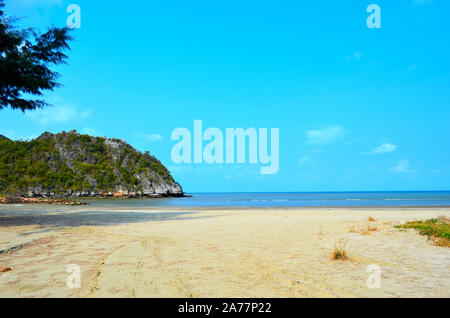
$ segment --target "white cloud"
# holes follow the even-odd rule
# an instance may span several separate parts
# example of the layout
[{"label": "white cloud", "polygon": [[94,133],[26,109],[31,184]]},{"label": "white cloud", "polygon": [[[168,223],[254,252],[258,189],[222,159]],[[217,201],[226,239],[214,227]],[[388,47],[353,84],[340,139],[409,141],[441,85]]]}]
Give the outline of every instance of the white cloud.
[{"label": "white cloud", "polygon": [[32,119],[38,121],[42,125],[46,125],[54,123],[66,123],[75,120],[84,119],[90,117],[92,112],[89,110],[78,111],[76,107],[68,105],[62,105],[60,106],[50,106],[40,109],[26,113],[26,116]]},{"label": "white cloud", "polygon": [[161,135],[157,134],[149,134],[151,135],[147,135],[147,140],[152,141],[152,142],[155,141],[159,141],[163,139],[163,137]]},{"label": "white cloud", "polygon": [[371,153],[374,154],[381,154],[394,152],[397,148],[397,145],[395,145],[390,143],[386,143],[382,145],[373,149]]},{"label": "white cloud", "polygon": [[323,145],[331,143],[336,141],[340,139],[344,136],[345,132],[345,130],[340,126],[330,126],[328,127],[323,128],[325,129],[317,130],[311,130],[306,132],[307,140],[308,143],[312,145]]},{"label": "white cloud", "polygon": [[346,58],[346,61],[359,60],[361,59],[362,55],[362,53],[358,51],[355,52],[351,55]]},{"label": "white cloud", "polygon": [[397,162],[396,167],[395,165],[392,169],[391,167],[391,172],[398,173],[413,173],[417,171],[409,168],[411,165],[409,161],[404,159]]},{"label": "white cloud", "polygon": [[0,129],[0,135],[2,135],[7,138],[13,140],[23,140],[27,141],[32,140],[38,137],[37,135],[24,136],[20,134],[13,130],[9,129]]},{"label": "white cloud", "polygon": [[163,140],[163,138],[160,134],[156,134],[156,133],[154,134],[136,134],[135,137],[138,138],[143,139],[147,141],[154,142]]},{"label": "white cloud", "polygon": [[81,130],[81,134],[86,134],[92,136],[97,136],[99,135],[97,130],[93,128],[89,127],[85,127]]},{"label": "white cloud", "polygon": [[87,118],[91,117],[92,113],[92,111],[90,110],[84,110],[80,113],[80,117],[83,118]]}]

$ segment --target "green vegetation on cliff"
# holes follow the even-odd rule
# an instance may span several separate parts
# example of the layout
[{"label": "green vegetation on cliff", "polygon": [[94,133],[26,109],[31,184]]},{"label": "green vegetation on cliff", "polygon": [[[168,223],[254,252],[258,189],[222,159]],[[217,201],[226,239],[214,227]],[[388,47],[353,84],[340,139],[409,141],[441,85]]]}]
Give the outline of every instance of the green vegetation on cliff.
[{"label": "green vegetation on cliff", "polygon": [[30,196],[62,195],[66,196],[83,193],[90,195],[97,195],[121,191],[137,193],[141,195],[182,195],[181,187],[176,183],[167,169],[163,166],[159,160],[147,152],[143,153],[139,152],[122,140],[101,138],[81,135],[73,131],[57,134],[45,133],[35,140],[27,141],[12,141],[6,138],[0,138],[0,194],[12,194]]}]

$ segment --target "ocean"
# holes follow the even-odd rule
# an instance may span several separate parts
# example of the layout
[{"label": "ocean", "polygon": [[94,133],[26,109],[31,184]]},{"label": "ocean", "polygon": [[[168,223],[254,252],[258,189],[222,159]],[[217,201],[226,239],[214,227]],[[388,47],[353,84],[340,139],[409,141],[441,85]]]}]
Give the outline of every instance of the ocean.
[{"label": "ocean", "polygon": [[450,191],[432,191],[426,192],[334,192],[312,193],[192,193],[192,197],[178,198],[144,199],[121,199],[115,200],[109,199],[102,199],[86,200],[92,205],[106,206],[155,207],[387,207],[391,206],[395,207],[430,206],[450,206]]}]

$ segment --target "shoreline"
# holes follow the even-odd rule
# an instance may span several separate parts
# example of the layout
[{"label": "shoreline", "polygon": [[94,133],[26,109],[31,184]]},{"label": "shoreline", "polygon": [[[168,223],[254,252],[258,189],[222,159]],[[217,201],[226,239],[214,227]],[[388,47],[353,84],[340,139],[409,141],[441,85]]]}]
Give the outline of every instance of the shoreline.
[{"label": "shoreline", "polygon": [[191,195],[171,195],[165,196],[161,195],[149,196],[95,196],[90,197],[76,196],[72,197],[68,196],[56,197],[13,197],[15,198],[0,197],[0,204],[3,205],[26,204],[31,204],[35,205],[39,204],[60,205],[67,205],[71,206],[78,205],[88,205],[88,203],[82,200],[116,200],[132,200],[147,199],[170,198],[177,198],[192,197]]},{"label": "shoreline", "polygon": [[14,205],[18,204],[31,205],[65,205],[70,206],[83,205],[87,205],[87,203],[82,201],[76,200],[67,199],[45,198],[27,198],[23,197],[11,198],[0,198],[0,205]]},{"label": "shoreline", "polygon": [[[450,212],[450,205],[433,206],[433,205],[422,206],[418,205],[410,206],[395,205],[387,206],[389,205],[341,206],[269,206],[265,207],[253,206],[162,206],[144,206],[125,205],[121,206],[101,206],[102,210],[109,211],[136,211],[134,210],[153,212],[170,212],[193,211],[234,211],[245,210],[249,211],[280,210],[294,211],[315,210],[362,210],[366,211],[387,210],[429,210],[446,209]],[[89,202],[74,200],[54,200],[53,204],[51,200],[43,199],[26,203],[25,202],[9,203],[2,202],[0,197],[0,207],[16,207],[20,205],[47,206],[56,205],[69,206],[91,207],[98,210],[99,206],[91,206],[89,200],[104,200],[110,202],[122,202],[129,198],[83,198]],[[73,201],[76,204],[65,204]],[[136,198],[132,198],[133,201],[140,200]]]}]

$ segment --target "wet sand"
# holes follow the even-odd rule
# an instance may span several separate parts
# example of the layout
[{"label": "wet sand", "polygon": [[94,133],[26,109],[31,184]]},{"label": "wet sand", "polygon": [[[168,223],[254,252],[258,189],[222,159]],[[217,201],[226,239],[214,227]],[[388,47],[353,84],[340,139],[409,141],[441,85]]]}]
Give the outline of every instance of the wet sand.
[{"label": "wet sand", "polygon": [[[240,209],[236,208],[192,209],[171,209],[142,208],[130,210],[109,208],[100,210],[92,207],[71,207],[64,210],[43,206],[23,214],[20,207],[0,209],[0,266],[11,267],[12,271],[0,274],[0,297],[450,297],[450,249],[435,246],[425,237],[412,230],[396,230],[393,225],[408,221],[450,215],[450,208],[282,208]],[[81,289],[71,289],[66,286],[68,264],[80,265],[81,271]],[[367,265],[376,264],[381,267],[381,289],[367,288]],[[332,259],[333,246],[343,244],[350,260],[338,261]],[[374,222],[367,221],[369,216],[375,218]],[[366,231],[369,224],[373,231]]]}]

